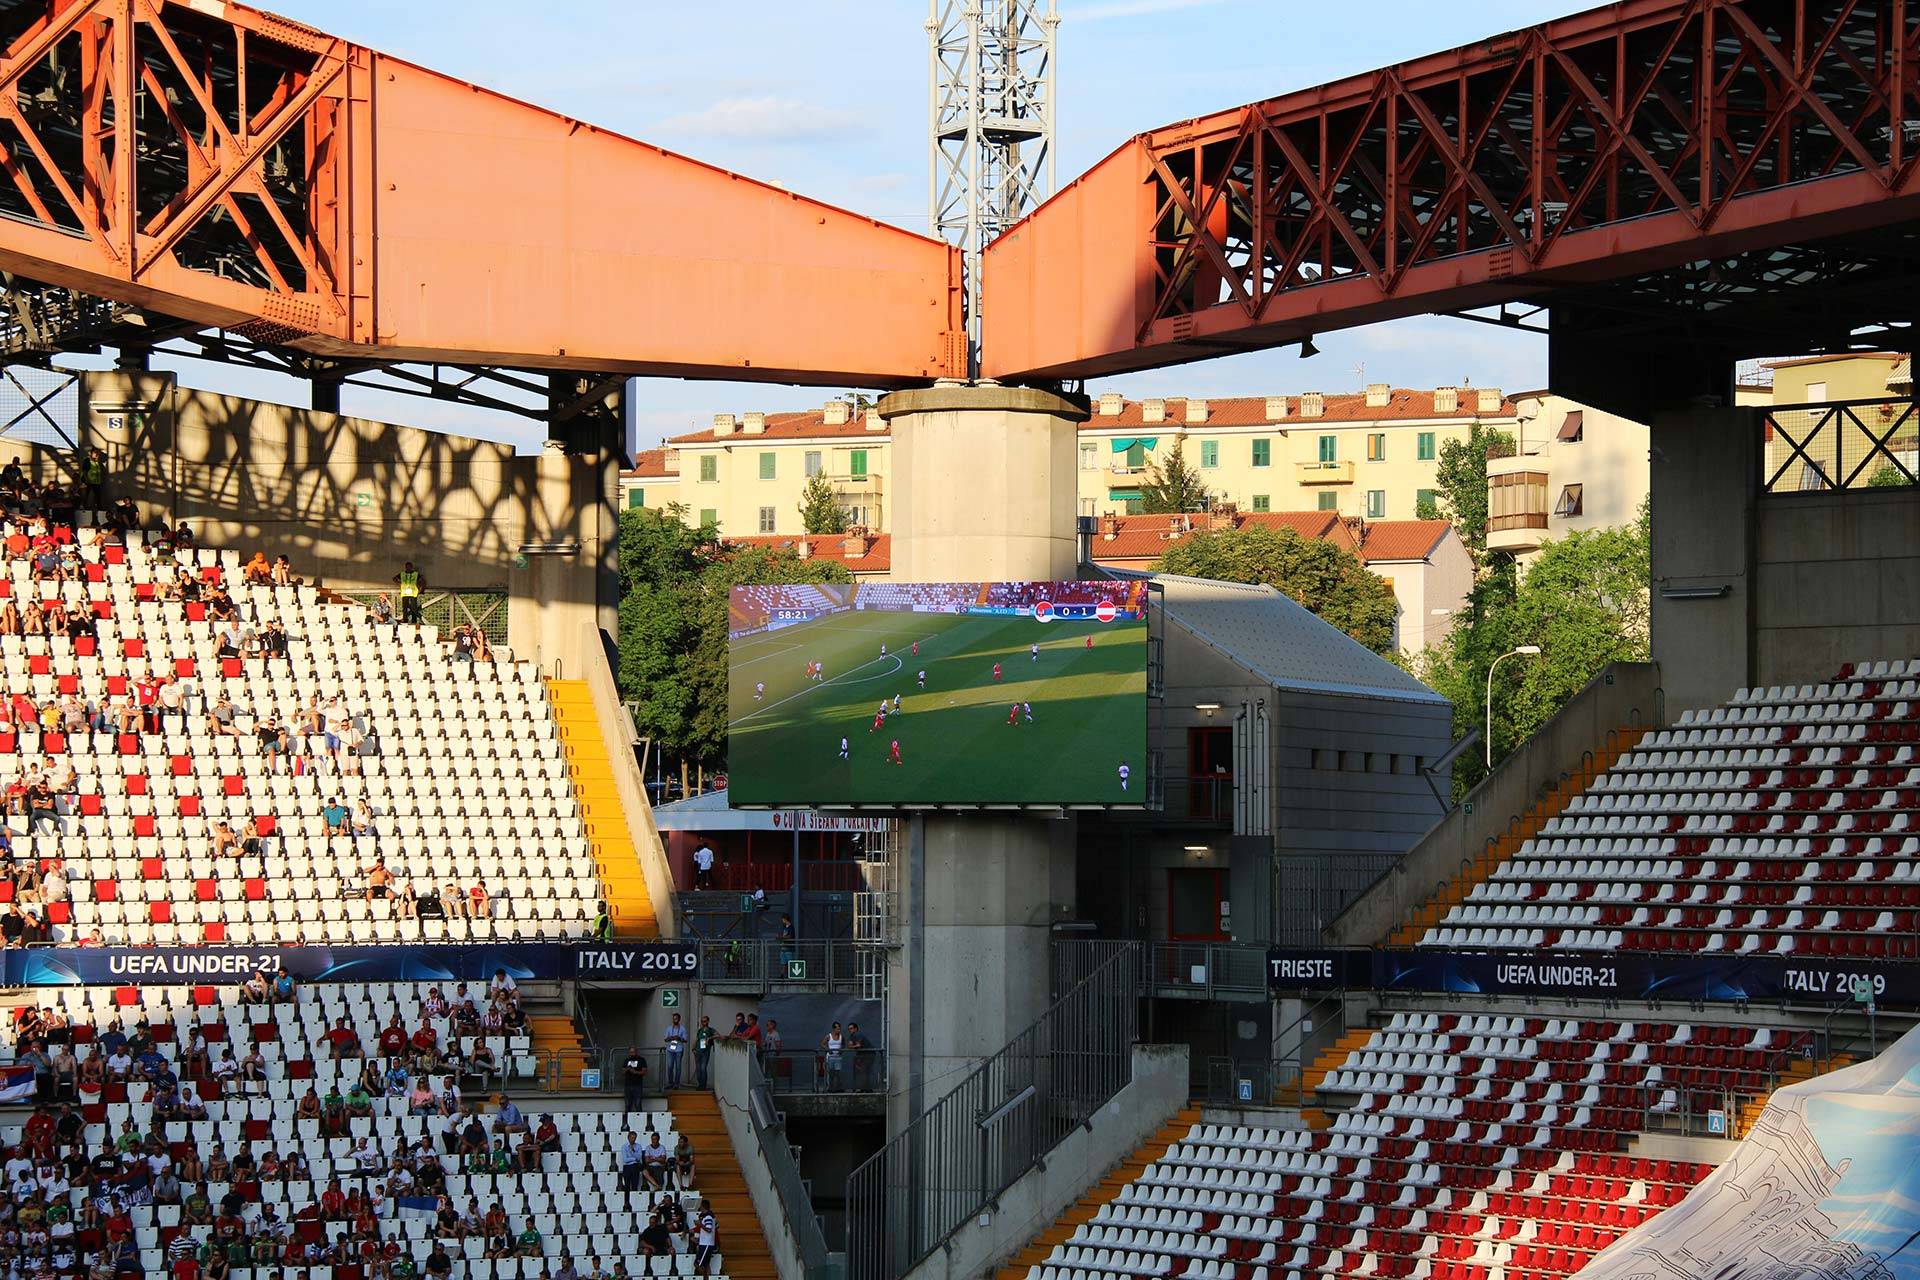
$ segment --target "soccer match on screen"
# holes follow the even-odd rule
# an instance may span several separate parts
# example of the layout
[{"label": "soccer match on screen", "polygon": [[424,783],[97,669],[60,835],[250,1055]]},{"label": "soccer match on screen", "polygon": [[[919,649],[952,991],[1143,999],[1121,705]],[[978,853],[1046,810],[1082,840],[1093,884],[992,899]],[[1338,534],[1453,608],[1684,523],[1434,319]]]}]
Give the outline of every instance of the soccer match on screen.
[{"label": "soccer match on screen", "polygon": [[1144,803],[1146,734],[1146,584],[1125,581],[757,586],[734,587],[730,605],[730,793],[734,804],[1077,805],[1136,806]]}]

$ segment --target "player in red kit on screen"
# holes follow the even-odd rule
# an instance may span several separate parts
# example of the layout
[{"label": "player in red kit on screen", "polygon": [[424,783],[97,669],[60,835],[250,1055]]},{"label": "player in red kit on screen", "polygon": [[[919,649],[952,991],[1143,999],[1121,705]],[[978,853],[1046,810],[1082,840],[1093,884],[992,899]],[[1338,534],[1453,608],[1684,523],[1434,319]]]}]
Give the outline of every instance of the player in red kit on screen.
[{"label": "player in red kit on screen", "polygon": [[890,747],[889,762],[896,765],[903,764],[899,739],[895,739],[891,741]]},{"label": "player in red kit on screen", "polygon": [[996,662],[993,666],[993,680],[1000,681],[1002,677],[1002,671],[1001,664]]}]

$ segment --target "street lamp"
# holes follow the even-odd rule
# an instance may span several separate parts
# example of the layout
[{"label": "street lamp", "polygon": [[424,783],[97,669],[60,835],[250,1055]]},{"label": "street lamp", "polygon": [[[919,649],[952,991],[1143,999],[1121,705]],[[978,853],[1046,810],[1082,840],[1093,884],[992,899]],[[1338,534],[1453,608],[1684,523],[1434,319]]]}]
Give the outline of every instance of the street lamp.
[{"label": "street lamp", "polygon": [[1540,646],[1528,644],[1519,646],[1496,658],[1490,666],[1487,679],[1485,753],[1487,767],[1491,771],[1492,763],[1492,689],[1494,672],[1500,662],[1507,658],[1520,655],[1538,656],[1542,651]]}]

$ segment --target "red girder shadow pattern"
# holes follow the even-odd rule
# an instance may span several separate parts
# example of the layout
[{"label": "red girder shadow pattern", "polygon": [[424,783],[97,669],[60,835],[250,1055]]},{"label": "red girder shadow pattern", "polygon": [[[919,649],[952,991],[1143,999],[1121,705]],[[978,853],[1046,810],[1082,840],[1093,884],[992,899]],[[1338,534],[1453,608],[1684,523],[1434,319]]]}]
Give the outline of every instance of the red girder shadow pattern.
[{"label": "red girder shadow pattern", "polygon": [[963,372],[958,256],[947,246],[488,92],[264,12],[220,0],[0,0],[0,270],[334,359],[429,360],[610,373],[660,373],[885,385]]},{"label": "red girder shadow pattern", "polygon": [[1448,52],[1158,130],[1131,140],[989,247],[984,264],[984,374],[1001,378],[1088,377],[1275,345],[1324,331],[1425,312],[1453,311],[1666,270],[1687,262],[1896,225],[1920,211],[1914,171],[1920,152],[1920,0],[1630,0]]}]

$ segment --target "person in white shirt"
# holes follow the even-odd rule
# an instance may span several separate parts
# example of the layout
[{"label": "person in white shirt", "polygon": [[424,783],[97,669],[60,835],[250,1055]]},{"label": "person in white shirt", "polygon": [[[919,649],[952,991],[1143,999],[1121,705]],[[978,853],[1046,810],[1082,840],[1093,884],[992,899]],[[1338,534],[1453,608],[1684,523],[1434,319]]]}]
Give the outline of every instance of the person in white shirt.
[{"label": "person in white shirt", "polygon": [[694,889],[699,890],[712,889],[712,876],[715,859],[715,854],[709,846],[703,844],[695,850],[692,856],[695,867]]},{"label": "person in white shirt", "polygon": [[695,1248],[694,1271],[696,1275],[709,1274],[711,1263],[718,1248],[717,1233],[717,1224],[709,1201],[702,1197],[698,1211],[692,1224]]},{"label": "person in white shirt", "polygon": [[1129,781],[1131,772],[1130,767],[1127,763],[1123,762],[1118,767],[1117,773],[1122,791],[1128,790]]}]

